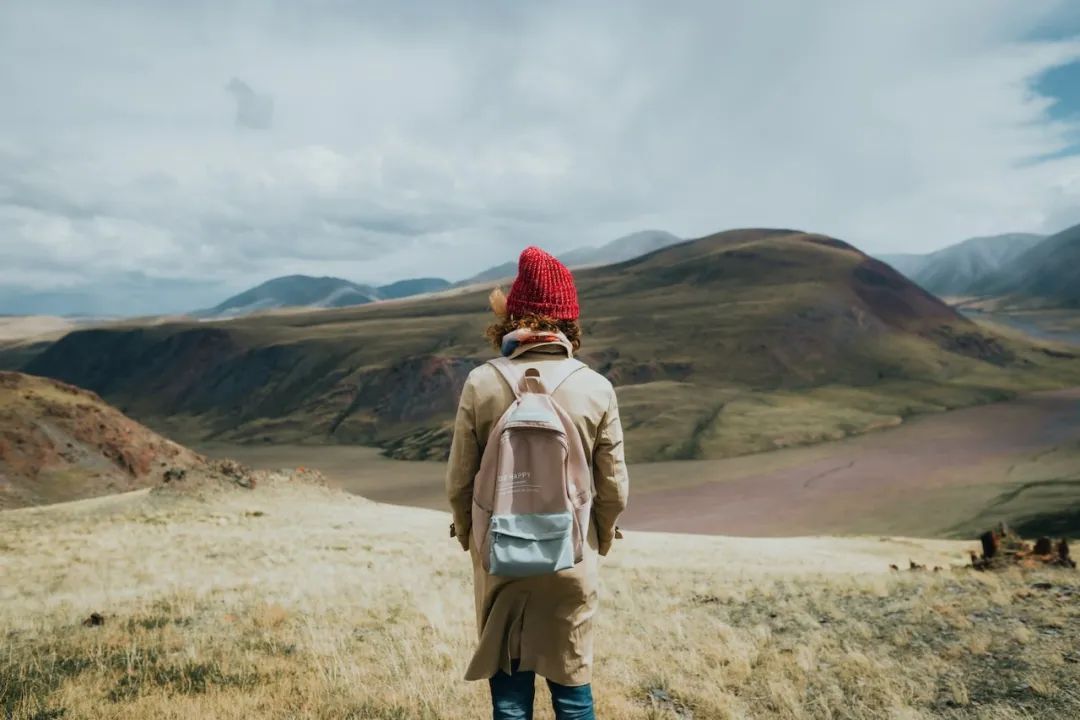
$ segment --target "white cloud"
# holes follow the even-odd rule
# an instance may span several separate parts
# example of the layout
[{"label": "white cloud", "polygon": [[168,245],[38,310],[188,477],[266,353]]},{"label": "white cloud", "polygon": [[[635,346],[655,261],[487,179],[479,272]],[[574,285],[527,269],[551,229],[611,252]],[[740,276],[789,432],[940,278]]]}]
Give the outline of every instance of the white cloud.
[{"label": "white cloud", "polygon": [[[747,225],[798,227],[834,234],[872,251],[923,251],[974,235],[1017,230],[1050,231],[1080,220],[1080,158],[1033,161],[1061,151],[1076,128],[1047,118],[1048,100],[1034,94],[1030,84],[1043,70],[1080,58],[1077,41],[1032,39],[1069,9],[1065,1],[963,0],[882,5],[862,2],[657,3],[308,3],[286,7],[245,2],[49,3],[15,0],[0,5],[0,97],[12,98],[0,120],[0,284],[77,284],[132,270],[167,278],[218,282],[231,287],[289,272],[337,273],[365,282],[433,274],[458,277],[513,256],[526,241],[564,249],[650,226],[690,236]],[[242,77],[236,100],[221,88]]]}]

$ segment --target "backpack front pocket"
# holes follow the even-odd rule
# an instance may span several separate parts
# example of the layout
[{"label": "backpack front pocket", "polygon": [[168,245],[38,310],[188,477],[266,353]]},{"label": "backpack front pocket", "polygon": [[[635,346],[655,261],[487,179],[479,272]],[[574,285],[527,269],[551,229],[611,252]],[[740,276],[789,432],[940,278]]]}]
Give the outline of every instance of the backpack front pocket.
[{"label": "backpack front pocket", "polygon": [[489,572],[493,575],[507,577],[527,577],[536,575],[549,574],[573,567],[574,563],[573,530],[573,516],[571,512],[556,513],[510,514],[493,515],[490,520],[489,547]]}]

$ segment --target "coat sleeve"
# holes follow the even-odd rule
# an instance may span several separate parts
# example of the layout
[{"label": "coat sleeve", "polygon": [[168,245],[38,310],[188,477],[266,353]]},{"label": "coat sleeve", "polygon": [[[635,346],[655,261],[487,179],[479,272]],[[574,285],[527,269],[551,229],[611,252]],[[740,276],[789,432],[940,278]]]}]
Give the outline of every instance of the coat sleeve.
[{"label": "coat sleeve", "polygon": [[475,420],[475,389],[471,376],[464,385],[457,412],[445,483],[448,499],[452,510],[454,534],[464,549],[468,551],[471,526],[471,513],[474,478],[479,469],[481,455]]},{"label": "coat sleeve", "polygon": [[595,493],[593,509],[597,530],[600,555],[606,555],[610,549],[616,530],[617,519],[627,506],[629,490],[629,478],[624,458],[623,434],[615,392],[612,390],[608,408],[601,425],[593,457]]}]

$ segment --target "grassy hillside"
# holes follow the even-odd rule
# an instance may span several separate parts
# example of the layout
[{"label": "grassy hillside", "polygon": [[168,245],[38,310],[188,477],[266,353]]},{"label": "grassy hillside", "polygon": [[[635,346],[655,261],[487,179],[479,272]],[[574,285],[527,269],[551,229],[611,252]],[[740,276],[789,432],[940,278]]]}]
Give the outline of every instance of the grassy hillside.
[{"label": "grassy hillside", "polygon": [[1011,465],[1008,473],[1010,482],[988,488],[993,493],[982,510],[969,520],[959,523],[953,529],[954,534],[970,534],[977,529],[1008,521],[1020,532],[1029,536],[1046,535],[1080,536],[1080,441],[1074,440]]},{"label": "grassy hillside", "polygon": [[[35,718],[94,719],[403,718],[470,720],[489,714],[485,684],[461,681],[475,637],[469,560],[446,534],[447,514],[383,506],[281,477],[249,491],[143,492],[59,506],[0,513],[0,556],[15,582],[0,585],[0,712],[15,720]],[[938,718],[996,720],[1069,718],[1080,714],[1078,579],[1071,571],[986,575],[948,568],[965,564],[969,543],[867,539],[752,540],[630,533],[602,563],[594,682],[599,717],[626,719],[827,719]],[[908,560],[946,571],[907,572]],[[538,719],[552,718],[540,690]],[[83,626],[92,613],[102,614],[102,625]]]},{"label": "grassy hillside", "polygon": [[[911,414],[1002,399],[1020,391],[1080,382],[1080,364],[1069,353],[1048,353],[1026,342],[1001,338],[965,319],[888,267],[838,240],[786,230],[732,231],[677,245],[625,263],[578,272],[586,335],[583,358],[618,385],[633,460],[711,458],[833,439],[895,424]],[[181,439],[380,444],[402,458],[435,458],[444,454],[458,390],[467,372],[492,353],[480,335],[489,318],[483,291],[357,308],[262,316],[223,323],[117,327],[72,333],[26,364],[29,372],[60,378],[95,390],[134,416]],[[823,387],[856,388],[856,392],[817,393]]]}]

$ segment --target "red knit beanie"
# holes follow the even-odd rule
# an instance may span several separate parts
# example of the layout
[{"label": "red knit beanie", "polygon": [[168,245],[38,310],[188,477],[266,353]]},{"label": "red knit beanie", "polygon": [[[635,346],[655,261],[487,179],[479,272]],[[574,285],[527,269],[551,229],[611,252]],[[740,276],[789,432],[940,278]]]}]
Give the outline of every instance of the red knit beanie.
[{"label": "red knit beanie", "polygon": [[576,320],[579,316],[579,307],[574,279],[569,269],[553,256],[539,248],[531,246],[522,251],[519,259],[518,272],[507,297],[507,309],[512,316],[521,317],[530,314],[542,315],[558,320]]}]

